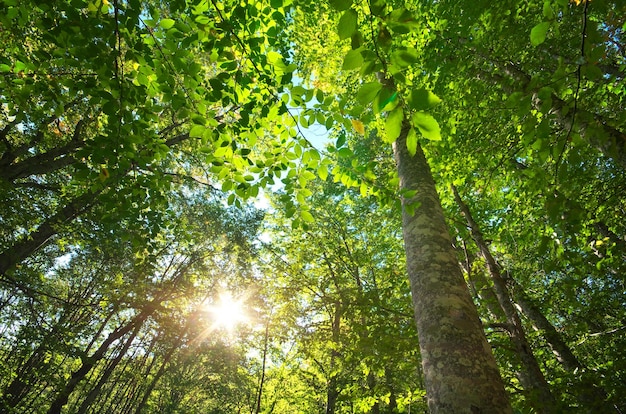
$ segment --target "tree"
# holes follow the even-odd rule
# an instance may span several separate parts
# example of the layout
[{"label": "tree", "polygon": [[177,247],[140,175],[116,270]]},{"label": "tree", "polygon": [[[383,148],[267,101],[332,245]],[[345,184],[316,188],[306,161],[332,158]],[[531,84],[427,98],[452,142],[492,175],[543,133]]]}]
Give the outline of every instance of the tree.
[{"label": "tree", "polygon": [[[286,412],[300,400],[304,411],[397,411],[424,406],[412,398],[423,393],[416,353],[406,342],[414,339],[404,317],[408,290],[398,271],[407,262],[429,402],[432,412],[480,410],[507,412],[506,389],[516,410],[553,411],[558,403],[576,410],[623,409],[623,279],[626,230],[622,221],[626,175],[624,167],[623,5],[613,1],[475,2],[470,5],[452,1],[420,2],[330,0],[322,3],[282,0],[247,2],[184,0],[160,1],[61,0],[54,2],[4,0],[0,6],[0,162],[0,336],[2,405],[5,410],[137,412],[159,409],[205,411],[226,407]],[[266,331],[240,329],[235,349],[219,346],[204,337],[198,307],[217,293],[218,284],[258,292],[256,306]],[[245,209],[246,201],[263,191],[277,192],[275,222],[283,241],[254,241],[260,215]],[[461,220],[449,185],[456,185],[481,232],[474,245],[464,224],[453,241],[445,224]],[[328,129],[331,142],[321,151],[311,145],[304,129],[316,123]],[[406,260],[397,257],[400,224],[385,215],[402,213]],[[498,325],[504,315],[514,327],[514,353]],[[268,251],[276,254],[281,277],[273,281]],[[458,264],[463,264],[480,313],[476,312]],[[518,378],[543,398],[519,391]],[[388,297],[381,294],[381,280],[388,280]],[[225,203],[244,210],[240,215],[224,207]],[[214,376],[207,379],[195,358]]]},{"label": "tree", "polygon": [[[284,229],[283,219],[278,216],[270,228],[276,241],[267,246],[269,256],[267,261],[274,274],[279,268],[280,274],[274,282],[282,302],[291,303],[287,312],[299,315],[289,328],[294,346],[290,353],[294,366],[288,361],[283,362],[291,371],[293,376],[302,378],[307,395],[315,396],[317,407],[308,409],[335,413],[353,410],[376,413],[391,413],[400,410],[424,410],[421,374],[414,369],[419,363],[415,329],[412,323],[407,282],[403,275],[403,263],[397,218],[389,215],[386,207],[378,206],[375,199],[367,199],[329,180],[311,185],[313,193],[310,210],[317,222],[306,229]],[[294,392],[282,389],[277,398],[283,401]],[[286,321],[294,319],[275,315],[274,319]]]}]

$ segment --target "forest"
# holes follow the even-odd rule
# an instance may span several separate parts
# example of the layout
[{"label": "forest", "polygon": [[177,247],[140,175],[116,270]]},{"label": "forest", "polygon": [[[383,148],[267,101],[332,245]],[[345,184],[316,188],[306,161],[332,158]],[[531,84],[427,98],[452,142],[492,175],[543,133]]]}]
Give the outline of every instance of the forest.
[{"label": "forest", "polygon": [[626,3],[620,0],[0,0],[0,413],[114,413],[387,414],[626,413]]}]

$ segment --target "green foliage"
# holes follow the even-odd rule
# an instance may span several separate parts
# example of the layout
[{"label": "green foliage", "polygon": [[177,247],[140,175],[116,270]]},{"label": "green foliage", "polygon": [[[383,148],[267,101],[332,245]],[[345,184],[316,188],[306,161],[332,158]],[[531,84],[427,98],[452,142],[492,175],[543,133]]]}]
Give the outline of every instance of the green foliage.
[{"label": "green foliage", "polygon": [[337,28],[337,32],[341,40],[349,38],[356,32],[358,24],[358,16],[357,12],[353,9],[349,9],[344,12],[339,20]]},{"label": "green foliage", "polygon": [[541,44],[545,41],[548,31],[550,27],[550,22],[543,22],[538,24],[531,29],[530,36],[530,41],[533,46],[537,46]]},{"label": "green foliage", "polygon": [[[400,193],[389,146],[406,130],[406,147],[412,156],[423,145],[451,223],[463,223],[446,188],[452,183],[461,186],[502,268],[511,274],[577,355],[581,369],[569,370],[553,356],[549,337],[524,320],[531,344],[555,395],[574,411],[604,410],[603,402],[580,399],[589,380],[605,391],[607,404],[624,409],[623,307],[625,150],[624,5],[613,1],[476,2],[465,4],[449,0],[434,3],[336,0],[321,3],[278,0],[255,2],[66,0],[51,2],[6,0],[0,3],[0,289],[1,410],[47,409],[110,334],[127,325],[130,330],[109,346],[69,396],[65,410],[77,413],[93,394],[92,409],[129,412],[145,403],[146,411],[195,412],[255,410],[260,375],[267,375],[262,408],[276,412],[320,412],[332,391],[337,394],[336,412],[425,410],[419,363],[397,219]],[[511,351],[483,267],[464,227],[458,227],[457,247],[466,246],[460,257],[517,411],[529,410],[529,398],[518,390],[519,357]],[[240,329],[237,337],[221,342],[197,307],[226,286],[246,291],[257,322],[271,313],[270,364],[264,372],[258,357],[264,337],[254,326]],[[262,215],[244,206],[262,192],[279,192],[265,230],[273,239],[255,239]],[[301,132],[316,123],[329,130],[330,143],[323,152],[313,147]],[[135,327],[126,324],[144,314]]]},{"label": "green foliage", "polygon": [[386,136],[384,141],[388,143],[393,143],[399,136],[401,132],[402,126],[404,119],[404,113],[403,108],[399,106],[392,111],[391,111],[387,117],[385,124],[385,130]]}]

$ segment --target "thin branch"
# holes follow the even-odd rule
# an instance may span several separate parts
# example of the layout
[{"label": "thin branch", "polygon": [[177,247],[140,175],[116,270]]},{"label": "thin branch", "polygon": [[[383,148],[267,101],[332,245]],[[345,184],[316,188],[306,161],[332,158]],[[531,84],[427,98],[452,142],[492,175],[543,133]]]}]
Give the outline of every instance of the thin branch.
[{"label": "thin branch", "polygon": [[563,156],[567,149],[572,131],[575,124],[575,121],[578,109],[578,104],[580,93],[582,76],[581,75],[581,68],[584,63],[587,20],[587,12],[590,1],[584,1],[583,19],[582,24],[581,57],[581,61],[577,66],[576,74],[577,78],[577,85],[574,97],[574,105],[572,113],[572,120],[563,144],[563,146],[556,161],[554,178],[555,186],[556,188],[558,184],[558,172]]}]

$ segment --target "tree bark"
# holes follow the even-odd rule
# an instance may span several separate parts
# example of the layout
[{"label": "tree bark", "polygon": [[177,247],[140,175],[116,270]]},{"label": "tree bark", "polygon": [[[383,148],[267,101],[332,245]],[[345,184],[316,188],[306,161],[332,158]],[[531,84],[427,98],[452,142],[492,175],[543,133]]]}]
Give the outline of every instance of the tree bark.
[{"label": "tree bark", "polygon": [[49,239],[58,233],[60,226],[70,222],[85,211],[92,207],[100,190],[96,193],[89,191],[71,201],[63,208],[54,215],[46,220],[35,230],[17,242],[8,249],[0,254],[0,275],[7,277],[7,272],[12,269],[15,265],[27,258],[48,242]]},{"label": "tree bark", "polygon": [[[567,131],[571,129],[577,131],[580,135],[591,147],[595,148],[605,156],[613,159],[621,168],[626,169],[626,133],[609,124],[602,116],[577,106],[575,120],[571,112],[567,113],[564,109],[569,105],[554,93],[551,96],[552,104],[548,114],[554,115],[554,119]],[[523,91],[531,82],[531,77],[510,63],[502,63],[490,59],[486,59],[499,68],[510,78],[520,85]],[[514,92],[513,88],[506,86],[508,82],[503,81],[502,75],[483,72],[504,88],[507,93]],[[539,90],[533,92],[533,106],[539,110],[541,106],[541,102],[537,95]]]},{"label": "tree bark", "polygon": [[[428,163],[419,145],[414,157],[408,152],[406,142],[410,126],[405,117],[400,135],[393,147],[402,191],[417,191],[416,196],[402,199],[402,222],[408,275],[410,280],[429,408],[432,414],[448,413],[453,414],[475,413],[492,414],[512,413],[511,407],[494,358],[486,338],[475,306],[461,272]],[[416,206],[413,215],[406,206]]]},{"label": "tree bark", "polygon": [[86,413],[88,409],[101,392],[102,388],[113,372],[119,363],[126,354],[139,331],[142,324],[138,324],[126,340],[122,348],[117,355],[109,364],[101,376],[98,382],[88,394],[83,401],[76,414],[82,414]]},{"label": "tree bark", "polygon": [[128,323],[112,332],[108,336],[104,342],[100,346],[91,356],[83,358],[82,365],[73,374],[61,392],[57,395],[46,414],[61,414],[63,408],[67,403],[70,396],[80,381],[82,381],[96,364],[98,362],[105,357],[105,355],[112,343],[121,338],[143,323],[157,308],[154,306],[148,306]]},{"label": "tree bark", "polygon": [[484,240],[478,225],[473,218],[468,207],[461,198],[456,187],[452,185],[455,200],[467,222],[472,237],[479,249],[481,255],[485,261],[490,275],[498,302],[505,316],[510,328],[508,332],[522,363],[522,370],[520,374],[520,380],[528,394],[527,397],[530,403],[537,412],[546,414],[560,412],[557,402],[553,395],[527,340],[521,320],[513,304],[505,281],[500,272],[500,268]]},{"label": "tree bark", "polygon": [[586,366],[578,360],[569,346],[563,339],[552,323],[547,319],[543,313],[532,301],[527,295],[522,286],[517,283],[510,275],[506,274],[506,281],[512,292],[515,305],[521,312],[525,316],[531,321],[534,329],[540,332],[555,356],[564,369],[571,373],[580,373],[580,392],[576,394],[579,402],[591,412],[608,413],[620,413],[611,403],[607,402],[607,393],[602,387],[598,385],[596,380]]}]

